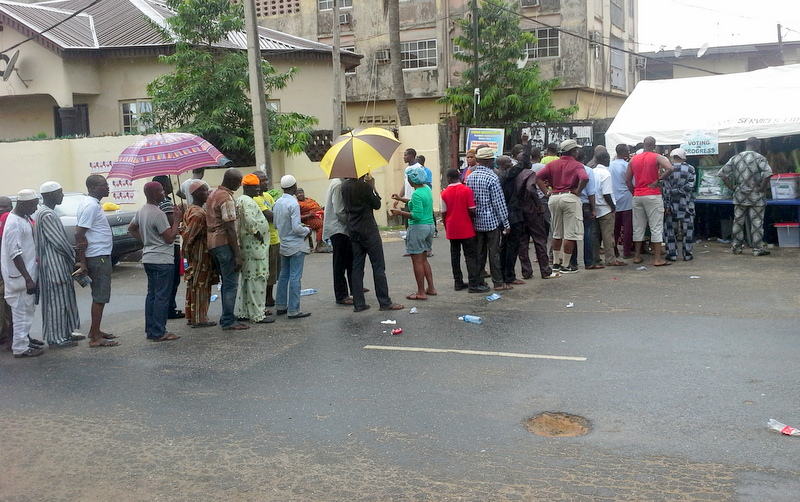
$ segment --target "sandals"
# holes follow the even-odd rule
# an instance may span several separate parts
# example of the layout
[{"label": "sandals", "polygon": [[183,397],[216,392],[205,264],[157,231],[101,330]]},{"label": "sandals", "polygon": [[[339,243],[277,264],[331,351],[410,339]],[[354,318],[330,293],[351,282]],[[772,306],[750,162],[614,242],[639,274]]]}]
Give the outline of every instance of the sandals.
[{"label": "sandals", "polygon": [[167,332],[162,336],[158,338],[150,339],[154,342],[160,342],[171,341],[176,340],[180,338],[180,336],[173,333]]},{"label": "sandals", "polygon": [[597,264],[592,264],[594,265],[587,266],[586,269],[589,270],[595,270],[604,269],[605,267],[605,266]]},{"label": "sandals", "polygon": [[335,303],[342,305],[353,305],[354,301],[352,297],[347,297]]},{"label": "sandals", "polygon": [[250,329],[248,328],[250,327],[245,324],[237,322],[237,323],[232,324],[227,326],[224,326],[220,329],[225,330],[241,330]]},{"label": "sandals", "polygon": [[401,304],[396,303],[392,303],[391,305],[383,307],[383,306],[378,309],[381,311],[392,311],[403,310],[405,307]]},{"label": "sandals", "polygon": [[415,293],[414,293],[406,296],[406,299],[411,300],[416,300],[421,301],[429,299],[426,297],[428,296],[422,297],[420,296]]},{"label": "sandals", "polygon": [[206,322],[195,323],[197,324],[192,324],[192,328],[202,328],[216,326],[218,322],[212,321],[204,321]]},{"label": "sandals", "polygon": [[106,347],[113,347],[118,346],[121,344],[119,342],[105,339],[103,339],[99,344],[95,345],[89,344],[90,349],[91,348]]}]

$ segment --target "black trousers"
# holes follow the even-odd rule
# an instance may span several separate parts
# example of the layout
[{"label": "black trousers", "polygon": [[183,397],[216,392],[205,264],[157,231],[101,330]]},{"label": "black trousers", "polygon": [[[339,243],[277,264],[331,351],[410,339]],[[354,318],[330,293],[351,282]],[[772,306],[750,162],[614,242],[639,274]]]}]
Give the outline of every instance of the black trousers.
[{"label": "black trousers", "polygon": [[353,252],[351,243],[349,237],[345,234],[337,233],[330,237],[333,249],[332,257],[333,283],[335,298],[336,302],[340,302],[349,296],[352,289],[353,261]]},{"label": "black trousers", "polygon": [[519,243],[519,256],[523,277],[526,278],[532,277],[533,273],[532,265],[529,255],[529,240],[533,240],[535,251],[540,272],[542,277],[547,277],[552,274],[552,269],[548,262],[547,244],[548,232],[548,226],[543,213],[542,214],[526,215],[522,233]]},{"label": "black trousers", "polygon": [[174,247],[174,267],[170,292],[170,303],[168,313],[171,314],[177,310],[176,295],[181,282],[180,268],[181,264],[181,250],[180,246],[176,244]]},{"label": "black trousers", "polygon": [[485,232],[476,231],[476,242],[478,253],[478,263],[481,270],[483,270],[488,258],[492,280],[495,286],[499,286],[503,284],[502,261],[500,253],[500,238],[503,227],[499,226],[493,230]]},{"label": "black trousers", "polygon": [[515,269],[519,248],[519,242],[524,232],[524,222],[518,222],[511,225],[509,234],[502,236],[500,255],[502,256],[503,282],[507,284],[513,283],[516,279]]},{"label": "black trousers", "polygon": [[382,242],[377,229],[372,235],[360,236],[358,240],[350,239],[353,256],[353,265],[351,279],[351,293],[354,298],[354,308],[363,308],[366,304],[363,289],[363,285],[366,257],[369,256],[372,268],[376,296],[381,307],[389,307],[393,302],[389,296],[387,279],[385,273],[385,261]]},{"label": "black trousers", "polygon": [[453,273],[454,283],[457,287],[463,284],[463,276],[461,268],[461,250],[463,250],[467,270],[469,287],[479,287],[483,282],[481,275],[481,269],[478,265],[478,259],[476,241],[476,237],[465,239],[450,239],[451,263]]}]

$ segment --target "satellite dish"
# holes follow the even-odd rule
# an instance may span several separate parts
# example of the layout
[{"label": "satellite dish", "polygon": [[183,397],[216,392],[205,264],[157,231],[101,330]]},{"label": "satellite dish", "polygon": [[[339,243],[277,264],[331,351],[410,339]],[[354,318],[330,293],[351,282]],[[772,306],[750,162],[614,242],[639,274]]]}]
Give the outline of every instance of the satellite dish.
[{"label": "satellite dish", "polygon": [[518,59],[516,64],[518,69],[522,69],[526,66],[529,59],[529,55],[526,51],[526,53],[523,58]]},{"label": "satellite dish", "polygon": [[681,56],[682,50],[681,46],[677,45],[674,51],[674,52],[675,57],[677,58]]},{"label": "satellite dish", "polygon": [[700,58],[704,55],[705,55],[708,49],[709,45],[708,43],[704,43],[698,51],[697,53],[697,57]]},{"label": "satellite dish", "polygon": [[5,55],[0,55],[1,58],[7,62],[6,67],[2,74],[2,80],[7,81],[10,77],[15,68],[15,65],[19,55],[19,50],[16,50],[10,59]]}]

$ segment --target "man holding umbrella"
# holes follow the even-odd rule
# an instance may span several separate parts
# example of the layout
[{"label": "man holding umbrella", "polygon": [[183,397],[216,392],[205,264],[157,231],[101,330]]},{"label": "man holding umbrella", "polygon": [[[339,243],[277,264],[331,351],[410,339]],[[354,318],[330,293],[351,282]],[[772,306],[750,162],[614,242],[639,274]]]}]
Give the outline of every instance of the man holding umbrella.
[{"label": "man holding umbrella", "polygon": [[355,312],[362,312],[371,307],[365,303],[363,283],[365,261],[368,254],[372,265],[376,293],[380,306],[380,310],[402,310],[404,306],[393,302],[389,296],[382,242],[373,211],[381,208],[382,202],[375,189],[374,180],[369,172],[386,164],[399,146],[399,141],[387,130],[373,127],[348,133],[339,137],[322,159],[320,165],[330,178],[344,178],[341,188],[343,206],[347,216],[346,231],[350,238],[353,255],[353,264],[351,282],[351,291]]}]

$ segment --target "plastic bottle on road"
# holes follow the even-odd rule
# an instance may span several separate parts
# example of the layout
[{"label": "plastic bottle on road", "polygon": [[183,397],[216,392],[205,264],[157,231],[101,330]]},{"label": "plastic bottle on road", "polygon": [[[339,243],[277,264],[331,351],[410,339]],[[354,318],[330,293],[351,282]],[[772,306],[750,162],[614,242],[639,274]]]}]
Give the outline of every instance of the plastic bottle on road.
[{"label": "plastic bottle on road", "polygon": [[470,315],[465,315],[459,317],[458,319],[469,323],[478,324],[482,324],[482,318],[478,316]]},{"label": "plastic bottle on road", "polygon": [[776,430],[786,435],[800,436],[800,430],[794,428],[786,425],[777,421],[771,418],[767,423],[768,427]]},{"label": "plastic bottle on road", "polygon": [[311,295],[316,293],[317,291],[317,289],[304,289],[300,291],[300,295],[303,296]]},{"label": "plastic bottle on road", "polygon": [[216,301],[218,297],[218,295],[216,294],[212,295],[211,294],[210,301],[212,302]]}]

